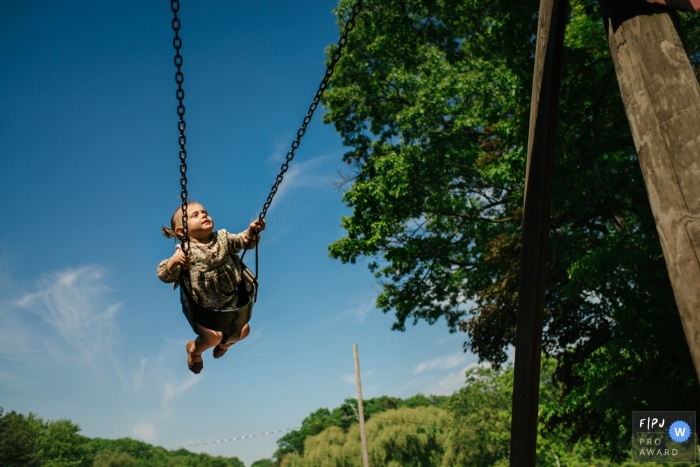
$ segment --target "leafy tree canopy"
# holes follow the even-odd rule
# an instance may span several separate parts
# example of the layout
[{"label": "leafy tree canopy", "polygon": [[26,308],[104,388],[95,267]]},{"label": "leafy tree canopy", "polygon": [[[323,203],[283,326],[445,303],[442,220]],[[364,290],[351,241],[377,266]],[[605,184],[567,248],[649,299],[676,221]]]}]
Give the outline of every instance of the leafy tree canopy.
[{"label": "leafy tree canopy", "polygon": [[34,429],[34,418],[32,414],[26,417],[13,411],[3,414],[2,408],[0,408],[0,465],[7,466],[33,466],[38,465],[38,447],[37,442],[38,434],[36,429]]},{"label": "leafy tree canopy", "polygon": [[[276,458],[284,455],[294,453],[303,454],[306,439],[310,436],[316,435],[330,427],[337,427],[344,431],[350,430],[351,426],[358,423],[355,413],[350,406],[357,407],[357,399],[347,398],[342,405],[333,409],[321,408],[309,415],[303,420],[301,428],[288,433],[277,441],[279,448],[275,453]],[[375,414],[403,407],[412,408],[430,406],[439,406],[447,402],[447,397],[441,396],[426,396],[419,394],[405,400],[387,396],[363,400],[363,413],[367,421]]]},{"label": "leafy tree canopy", "polygon": [[246,467],[237,457],[227,458],[202,453],[198,454],[182,449],[172,451],[140,441],[127,438],[112,440],[97,438],[90,438],[80,435],[80,427],[69,420],[45,421],[32,414],[25,416],[13,411],[5,414],[0,407],[0,465],[10,467],[14,466],[83,467],[163,467],[167,466],[190,467]]},{"label": "leafy tree canopy", "polygon": [[[442,456],[444,431],[448,416],[447,412],[436,407],[392,408],[368,420],[365,426],[367,435],[369,458],[370,465],[393,467],[425,467],[439,465]],[[329,427],[318,434],[306,438],[304,452],[287,454],[281,458],[280,467],[334,466],[362,467],[359,424],[355,424],[346,431],[336,426]]]},{"label": "leafy tree canopy", "polygon": [[163,467],[167,466],[190,467],[245,467],[244,463],[236,457],[227,458],[220,456],[214,456],[204,453],[194,453],[185,449],[169,450],[140,441],[127,438],[113,440],[98,438],[88,440],[87,448],[94,460],[94,467]]},{"label": "leafy tree canopy", "polygon": [[261,459],[257,461],[256,461],[251,464],[251,467],[273,467],[275,464],[273,460],[271,459]]},{"label": "leafy tree canopy", "polygon": [[[496,366],[505,363],[507,347],[514,344],[520,252],[520,231],[538,1],[487,0],[367,0],[323,101],[330,111],[323,118],[335,126],[347,147],[344,201],[353,211],[341,221],[348,234],[329,246],[331,256],[349,264],[364,256],[373,259],[368,265],[382,284],[376,305],[397,317],[393,329],[405,330],[406,322],[445,320],[450,331],[466,331],[465,349]],[[543,349],[560,363],[555,377],[564,384],[562,405],[547,420],[572,427],[572,438],[590,437],[613,456],[624,456],[632,410],[697,410],[700,395],[675,303],[621,98],[597,1],[571,0],[565,42],[551,220]],[[691,57],[697,61],[700,29],[696,18],[680,17]],[[352,1],[342,0],[337,11],[342,25]],[[671,387],[675,397],[666,397]]]}]

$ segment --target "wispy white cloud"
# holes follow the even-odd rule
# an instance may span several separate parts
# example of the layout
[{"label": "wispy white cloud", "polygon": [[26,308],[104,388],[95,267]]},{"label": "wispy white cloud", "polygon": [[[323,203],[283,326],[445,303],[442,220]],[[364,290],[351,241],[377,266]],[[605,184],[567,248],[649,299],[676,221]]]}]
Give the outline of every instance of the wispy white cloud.
[{"label": "wispy white cloud", "polygon": [[[149,442],[162,442],[161,436],[163,431],[167,431],[171,416],[181,402],[206,375],[193,375],[185,367],[186,356],[185,349],[185,341],[173,339],[166,339],[158,354],[151,358],[140,358],[138,369],[134,369],[133,390],[136,397],[153,401],[148,408],[140,413],[129,429],[134,437]],[[179,358],[172,358],[175,354]]]},{"label": "wispy white cloud", "polygon": [[474,362],[462,368],[458,371],[452,372],[442,378],[436,383],[426,388],[426,393],[437,395],[450,395],[465,385],[465,373],[469,370],[476,367],[489,367],[489,363],[481,363],[481,364]]},{"label": "wispy white cloud", "polygon": [[373,311],[377,310],[376,304],[373,300],[372,303],[356,309],[355,315],[362,321],[364,321],[368,314]]},{"label": "wispy white cloud", "polygon": [[487,364],[476,364],[477,357],[473,354],[457,352],[421,362],[414,366],[411,371],[412,376],[393,391],[395,394],[408,396],[417,393],[439,395],[450,395],[465,385],[465,372],[476,366],[484,366]]},{"label": "wispy white cloud", "polygon": [[252,344],[256,343],[255,346],[257,350],[270,346],[272,343],[268,341],[261,344],[259,340],[263,339],[265,342],[264,336],[266,333],[266,325],[262,325],[259,327],[251,327],[251,331],[249,335],[244,340],[240,341],[235,344],[236,347],[248,346]]},{"label": "wispy white cloud", "polygon": [[168,382],[164,384],[164,403],[187,391],[199,381],[198,377],[192,376],[180,381],[174,382]]},{"label": "wispy white cloud", "polygon": [[[330,158],[330,156],[322,156],[306,161],[299,161],[295,160],[284,175],[283,181],[279,186],[278,190],[275,195],[274,201],[268,212],[272,212],[273,208],[280,205],[294,190],[301,188],[306,188],[319,189],[332,187],[332,178],[326,173],[318,171]],[[272,157],[277,160],[277,152]]]},{"label": "wispy white cloud", "polygon": [[147,423],[143,423],[136,426],[133,431],[132,434],[135,438],[142,439],[148,442],[155,440],[157,436],[158,432],[156,428],[151,424]]},{"label": "wispy white cloud", "polygon": [[[157,416],[153,417],[150,422],[155,425],[155,419],[162,419],[170,410],[170,403],[189,390],[202,379],[202,375],[197,376],[189,372],[185,366],[186,358],[185,341],[166,339],[165,343],[154,358],[150,359],[142,358],[140,362],[139,369],[135,371],[134,384],[134,389],[158,393],[160,400],[160,408]],[[180,357],[174,359],[174,355]]]},{"label": "wispy white cloud", "polygon": [[[85,359],[92,360],[110,346],[117,327],[114,317],[121,304],[108,302],[106,295],[108,288],[105,283],[105,271],[97,266],[84,266],[79,268],[51,272],[40,279],[35,291],[27,293],[8,305],[12,310],[7,310],[0,319],[10,319],[10,312],[16,313],[18,309],[23,309],[39,317],[44,324],[41,330],[49,341],[52,335],[60,337],[64,344],[74,348]],[[30,323],[24,319],[15,324],[26,327],[40,325],[40,323]]]},{"label": "wispy white cloud", "polygon": [[17,309],[7,304],[2,304],[0,307],[0,341],[2,344],[0,347],[0,358],[7,361],[20,362],[30,360],[35,358],[37,353],[35,346],[32,342],[32,336],[37,334],[38,331],[34,327],[23,321],[20,313],[17,313]]},{"label": "wispy white cloud", "polygon": [[372,311],[376,310],[375,300],[373,296],[369,297],[365,296],[366,297],[360,297],[347,304],[336,313],[329,318],[333,320],[345,320],[350,319],[354,321],[363,322],[365,321]]},{"label": "wispy white cloud", "polygon": [[4,371],[0,370],[0,381],[10,385],[21,384],[29,382],[26,378]]},{"label": "wispy white cloud", "polygon": [[146,358],[142,358],[140,361],[139,369],[134,372],[133,385],[135,389],[139,389],[141,386],[146,366],[147,360]]},{"label": "wispy white cloud", "polygon": [[436,369],[447,370],[460,365],[468,359],[469,355],[463,352],[458,352],[421,363],[414,367],[413,372],[414,374],[418,374],[428,370]]},{"label": "wispy white cloud", "polygon": [[[341,378],[343,382],[355,385],[356,381],[355,375],[354,373],[352,374],[346,375]],[[361,370],[361,380],[363,381],[374,374],[374,371],[362,372]]]},{"label": "wispy white cloud", "polygon": [[464,341],[465,339],[465,335],[461,333],[451,333],[446,336],[439,338],[435,344],[440,345],[449,344],[451,347],[455,341],[458,340]]},{"label": "wispy white cloud", "polygon": [[374,301],[372,301],[367,303],[358,305],[358,306],[348,310],[349,313],[353,316],[359,321],[362,322],[366,319],[368,314],[372,311],[376,309]]}]

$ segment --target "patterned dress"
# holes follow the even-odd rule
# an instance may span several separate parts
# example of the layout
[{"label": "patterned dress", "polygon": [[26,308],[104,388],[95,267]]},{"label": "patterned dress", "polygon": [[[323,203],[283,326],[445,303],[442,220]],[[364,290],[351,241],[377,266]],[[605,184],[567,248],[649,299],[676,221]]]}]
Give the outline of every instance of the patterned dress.
[{"label": "patterned dress", "polygon": [[[247,230],[238,234],[232,234],[222,229],[212,233],[212,237],[209,243],[199,243],[191,242],[189,255],[190,265],[189,271],[193,297],[196,301],[206,307],[218,310],[231,310],[236,308],[237,295],[236,288],[242,277],[242,270],[241,261],[237,253],[243,249],[252,249],[260,242],[260,234],[250,238]],[[157,270],[158,277],[164,282],[173,284],[177,288],[182,271],[180,267],[174,272],[168,271],[167,266],[168,258],[159,263]]]}]

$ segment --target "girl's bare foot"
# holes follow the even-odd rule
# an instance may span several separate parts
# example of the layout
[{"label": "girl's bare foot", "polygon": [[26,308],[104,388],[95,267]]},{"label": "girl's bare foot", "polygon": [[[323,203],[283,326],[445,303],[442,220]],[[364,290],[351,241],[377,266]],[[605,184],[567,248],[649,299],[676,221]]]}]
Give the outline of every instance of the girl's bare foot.
[{"label": "girl's bare foot", "polygon": [[203,362],[200,354],[195,354],[193,353],[195,346],[194,341],[190,341],[186,344],[187,358],[187,364],[189,369],[195,374],[199,374],[203,368]]}]

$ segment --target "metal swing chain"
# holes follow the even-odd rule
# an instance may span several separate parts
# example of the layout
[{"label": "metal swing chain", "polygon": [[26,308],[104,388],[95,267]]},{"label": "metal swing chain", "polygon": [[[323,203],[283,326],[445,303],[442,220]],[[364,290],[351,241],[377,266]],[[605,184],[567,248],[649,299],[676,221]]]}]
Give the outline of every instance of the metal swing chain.
[{"label": "metal swing chain", "polygon": [[180,7],[179,0],[171,0],[171,9],[174,15],[172,22],[172,28],[175,33],[173,43],[176,53],[174,58],[174,62],[177,69],[175,76],[175,80],[178,85],[176,93],[176,97],[178,101],[177,113],[179,117],[178,125],[179,135],[179,143],[180,149],[179,153],[181,178],[180,183],[181,187],[182,217],[183,234],[182,245],[183,252],[187,255],[190,248],[190,242],[187,223],[188,219],[187,212],[188,195],[187,188],[187,166],[186,161],[187,153],[185,147],[186,141],[185,132],[186,124],[184,119],[185,111],[185,107],[183,103],[185,94],[182,84],[184,80],[184,76],[181,70],[183,63],[183,58],[180,52],[182,45],[182,41],[179,35],[181,24],[177,16]]},{"label": "metal swing chain", "polygon": [[[189,240],[187,222],[187,202],[188,198],[187,185],[187,166],[186,161],[187,153],[185,147],[186,141],[185,132],[186,124],[184,119],[185,107],[183,103],[185,94],[182,86],[184,76],[181,70],[183,59],[180,53],[182,41],[179,35],[181,24],[177,16],[180,7],[179,0],[171,0],[171,9],[173,13],[172,28],[175,34],[173,44],[176,51],[174,62],[177,69],[175,80],[178,85],[176,95],[178,102],[177,113],[179,117],[178,127],[179,131],[181,187],[183,237],[182,246],[185,255],[189,250]],[[308,126],[332,75],[347,41],[348,34],[352,31],[355,25],[356,18],[361,11],[363,0],[358,0],[352,9],[350,17],[338,42],[338,46],[334,52],[329,65],[294,141],[278,174],[262,210],[259,216],[260,220],[264,219],[275,195],[295,154],[295,150],[299,147],[301,139],[304,135]]]},{"label": "metal swing chain", "polygon": [[281,182],[289,167],[289,164],[294,157],[296,149],[299,147],[301,138],[303,137],[321,98],[334,71],[334,68],[339,60],[343,49],[347,42],[347,37],[354,27],[356,18],[361,10],[363,0],[357,0],[357,3],[353,6],[351,14],[345,26],[344,31],[339,40],[337,48],[333,54],[332,58],[318,89],[294,141],[291,146],[291,150],[287,153],[285,162],[283,164],[269,195],[259,216],[260,220],[264,219]]}]

